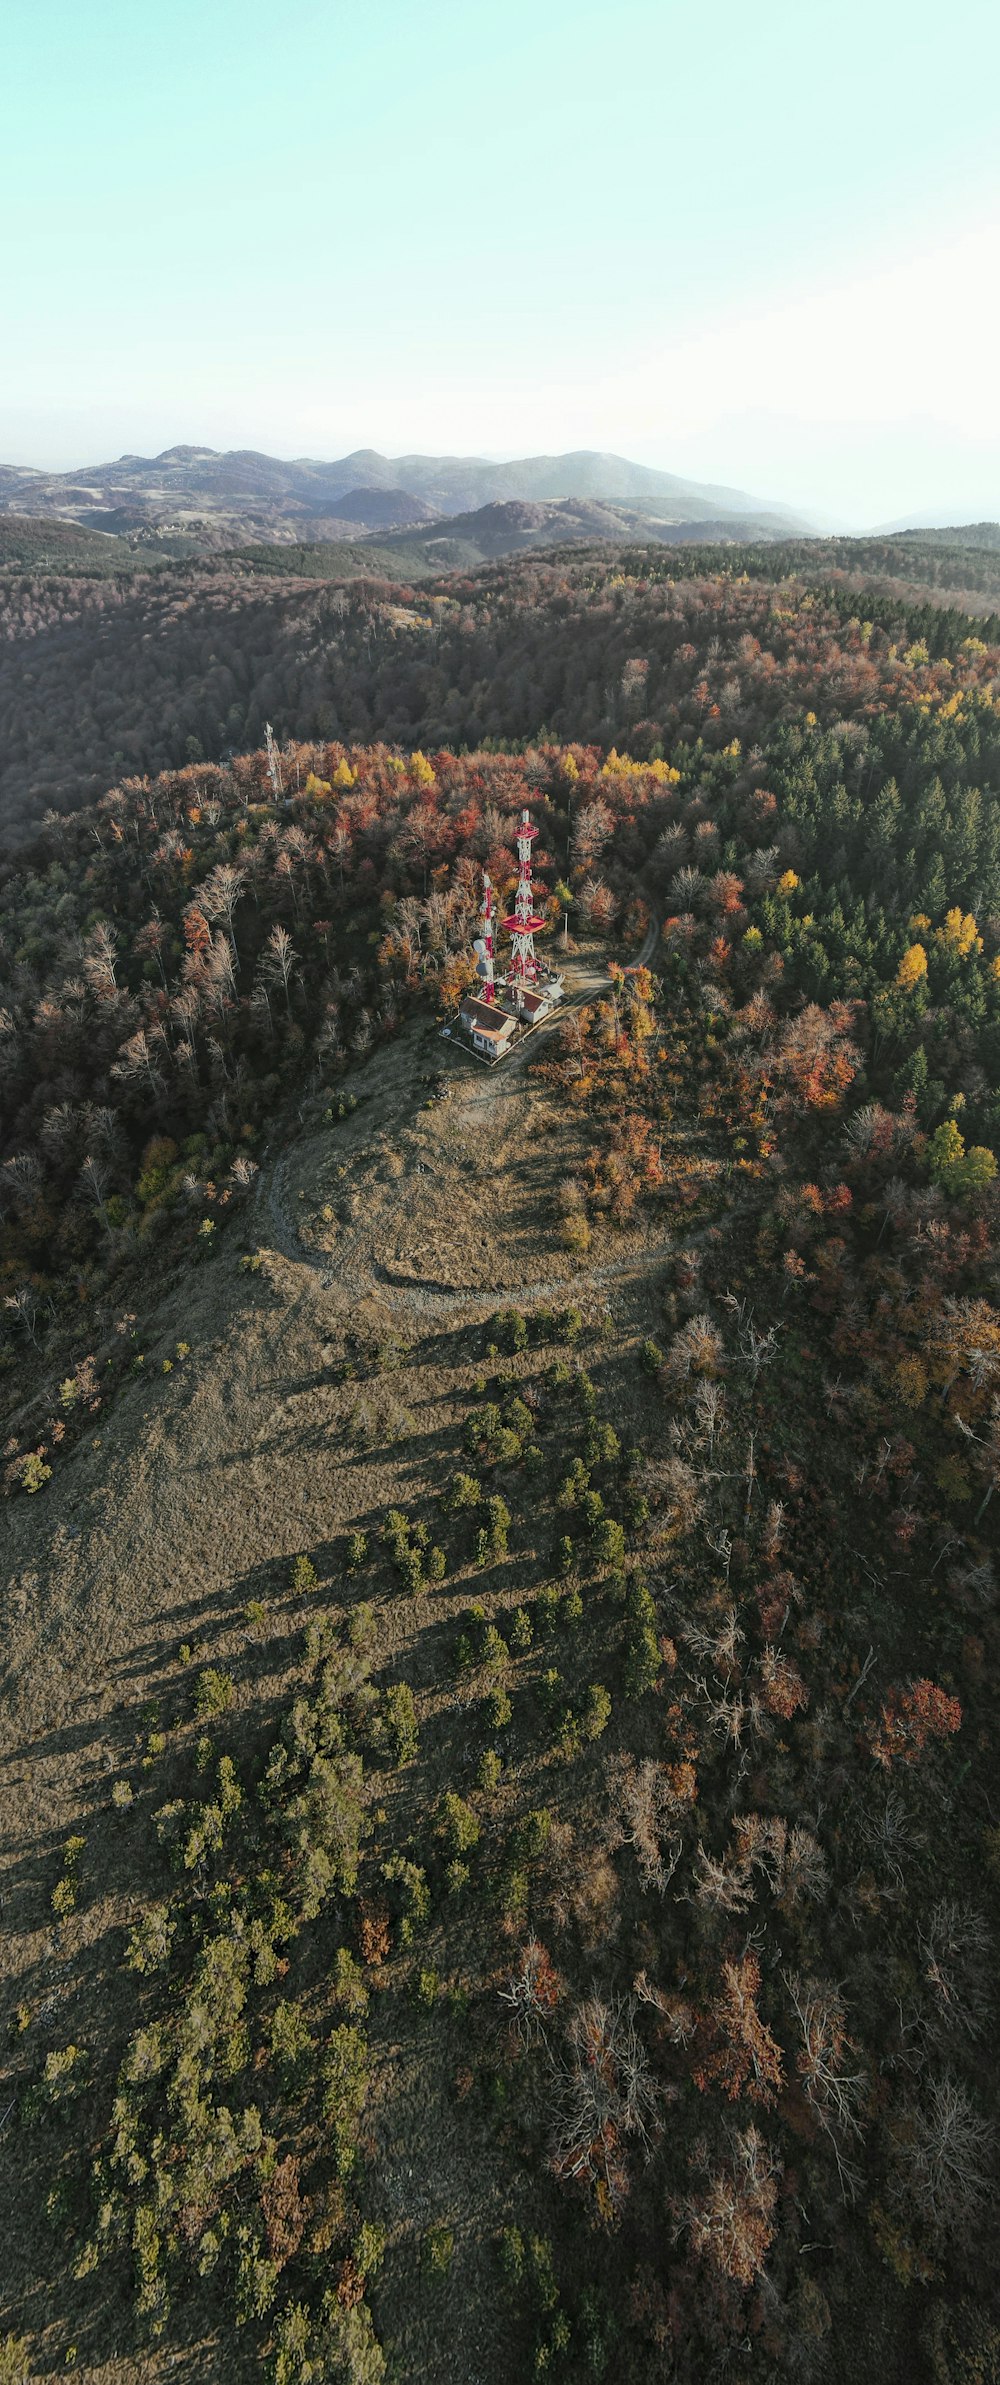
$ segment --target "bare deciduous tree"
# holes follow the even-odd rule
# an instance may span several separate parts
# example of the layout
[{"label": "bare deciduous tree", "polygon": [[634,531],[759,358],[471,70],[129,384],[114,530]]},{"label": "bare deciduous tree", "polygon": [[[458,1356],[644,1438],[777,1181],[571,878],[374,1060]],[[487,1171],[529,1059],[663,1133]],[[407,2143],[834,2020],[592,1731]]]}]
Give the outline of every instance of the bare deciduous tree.
[{"label": "bare deciduous tree", "polygon": [[824,2129],[831,2134],[840,2133],[845,2137],[861,2135],[858,2108],[863,2086],[863,2074],[854,2061],[856,2050],[847,2035],[846,2014],[837,1989],[812,1982],[807,1984],[785,1975],[785,1982],[802,2036],[796,2058],[796,2068],[808,2101]]},{"label": "bare deciduous tree", "polygon": [[711,2172],[706,2152],[699,2163],[708,2173],[705,2188],[688,2196],[678,2211],[678,2225],[689,2234],[692,2250],[738,2283],[748,2287],[761,2272],[774,2235],[778,2162],[775,2154],[755,2126],[733,2136],[726,2165]]},{"label": "bare deciduous tree", "polygon": [[971,1906],[944,1898],[936,1903],[926,1926],[918,1936],[925,1980],[932,1996],[933,2026],[942,2034],[978,2035],[983,2026],[989,2004],[987,1964],[991,1937],[985,1921]]},{"label": "bare deciduous tree", "polygon": [[553,2074],[552,2164],[558,2175],[592,2183],[611,2212],[619,2208],[628,2192],[627,2150],[631,2142],[646,2150],[649,2146],[656,2105],[656,2090],[647,2055],[635,2025],[636,1997],[603,1999],[595,1995],[576,2008],[567,2027],[565,2057]]},{"label": "bare deciduous tree", "polygon": [[608,1842],[611,1847],[628,1846],[634,1851],[641,1887],[664,1893],[675,1872],[683,1850],[682,1820],[691,1809],[691,1798],[679,1796],[676,1775],[653,1758],[641,1759],[624,1753],[612,1758],[606,1770],[610,1799]]},{"label": "bare deciduous tree", "polygon": [[561,1985],[545,1947],[537,1938],[531,1938],[524,1948],[517,1965],[500,1991],[501,2000],[509,2009],[514,2030],[521,2043],[528,2046],[545,2042],[552,2015],[562,1992]]},{"label": "bare deciduous tree", "polygon": [[291,1012],[291,986],[297,967],[297,958],[291,938],[283,926],[276,924],[270,932],[260,963],[261,973],[265,980],[282,986],[289,1016]]},{"label": "bare deciduous tree", "polygon": [[894,2128],[901,2194],[937,2243],[944,2243],[962,2234],[981,2206],[989,2190],[989,2170],[995,2134],[987,2117],[977,2110],[965,2085],[950,2073],[935,2076],[904,2102]]}]

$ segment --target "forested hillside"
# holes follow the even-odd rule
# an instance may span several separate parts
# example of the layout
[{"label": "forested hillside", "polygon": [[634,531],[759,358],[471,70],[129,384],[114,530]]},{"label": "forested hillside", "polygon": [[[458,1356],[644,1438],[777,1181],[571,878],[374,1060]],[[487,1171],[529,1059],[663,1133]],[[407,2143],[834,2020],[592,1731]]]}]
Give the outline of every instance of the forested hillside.
[{"label": "forested hillside", "polygon": [[[996,2036],[1000,1826],[996,1811],[1000,1413],[1000,625],[875,592],[608,563],[605,555],[524,563],[419,591],[210,579],[124,587],[44,582],[16,598],[16,652],[39,656],[20,766],[68,736],[72,684],[88,688],[68,806],[0,871],[0,1145],[8,1814],[4,1824],[0,2373],[323,2380],[751,2380],[882,2377],[891,2385],[984,2385],[998,2373]],[[440,1039],[466,982],[483,865],[507,897],[522,803],[540,826],[535,862],[570,995],[562,1023],[491,1075]],[[95,804],[76,805],[127,715],[136,743]],[[261,751],[264,718],[309,731]]]},{"label": "forested hillside", "polygon": [[[998,616],[972,621],[917,590],[887,594],[829,584],[829,564],[810,565],[806,550],[758,549],[583,549],[405,585],[366,577],[330,580],[328,549],[322,578],[291,577],[297,550],[255,550],[210,564],[175,564],[111,579],[10,573],[0,583],[0,838],[22,838],[47,809],[63,812],[103,794],[114,781],[241,753],[261,742],[268,719],[279,736],[471,747],[558,737],[628,743],[637,756],[654,757],[678,736],[703,730],[712,740],[757,739],[770,723],[811,704],[825,727],[849,710],[861,717],[920,693],[923,648],[930,661],[959,652],[970,634],[988,643],[1000,634]],[[380,559],[361,546],[351,556],[356,572],[376,570]]]}]

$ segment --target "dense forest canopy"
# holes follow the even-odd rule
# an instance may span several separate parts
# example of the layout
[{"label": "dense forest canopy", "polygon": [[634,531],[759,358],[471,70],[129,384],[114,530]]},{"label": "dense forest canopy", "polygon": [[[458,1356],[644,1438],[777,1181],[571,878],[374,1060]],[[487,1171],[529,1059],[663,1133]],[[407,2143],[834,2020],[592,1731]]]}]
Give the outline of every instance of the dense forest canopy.
[{"label": "dense forest canopy", "polygon": [[[808,547],[609,551],[583,548],[408,585],[375,578],[288,578],[281,549],[87,579],[54,572],[0,576],[0,839],[21,838],[49,808],[62,813],[103,794],[116,777],[147,775],[244,752],[260,743],[269,719],[280,737],[367,742],[373,738],[457,748],[559,737],[621,743],[650,758],[692,729],[753,739],[776,717],[811,702],[823,722],[899,700],[915,668],[905,657],[926,645],[930,662],[958,651],[971,634],[989,644],[1000,634],[998,617],[964,620],[961,612],[903,585],[882,594],[829,584],[830,568],[847,569],[844,541],[815,553]],[[1000,593],[1000,574],[993,559],[977,557],[987,595]]]}]

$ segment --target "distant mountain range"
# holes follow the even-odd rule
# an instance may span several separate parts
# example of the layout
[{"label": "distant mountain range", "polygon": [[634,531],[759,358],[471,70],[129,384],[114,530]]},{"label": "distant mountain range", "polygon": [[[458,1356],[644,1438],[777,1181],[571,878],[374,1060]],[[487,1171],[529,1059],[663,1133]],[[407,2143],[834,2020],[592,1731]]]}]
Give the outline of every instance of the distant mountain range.
[{"label": "distant mountain range", "polygon": [[[0,467],[0,513],[61,520],[149,544],[215,550],[244,542],[285,543],[377,538],[441,522],[443,539],[472,544],[487,559],[531,543],[556,543],[563,539],[640,537],[779,538],[809,531],[803,518],[734,489],[696,483],[616,457],[591,451],[497,463],[478,458],[407,456],[391,459],[366,449],[330,463],[277,459],[252,451],[223,452],[179,445],[152,459],[127,454],[116,461],[56,475],[21,467]],[[483,543],[467,527],[488,510]],[[536,509],[531,519],[509,508]]]},{"label": "distant mountain range", "polygon": [[568,498],[560,500],[497,500],[471,511],[438,518],[422,527],[377,535],[379,553],[412,570],[468,569],[534,548],[586,543],[732,544],[751,538],[771,544],[778,533],[763,530],[736,516],[669,521],[637,509],[593,499]]}]

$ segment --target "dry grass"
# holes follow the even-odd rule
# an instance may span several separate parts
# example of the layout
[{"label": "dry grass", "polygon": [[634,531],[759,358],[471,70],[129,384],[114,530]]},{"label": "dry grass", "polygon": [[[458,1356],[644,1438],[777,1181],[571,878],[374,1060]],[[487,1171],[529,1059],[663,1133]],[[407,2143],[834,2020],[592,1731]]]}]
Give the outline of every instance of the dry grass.
[{"label": "dry grass", "polygon": [[[254,1225],[266,1254],[257,1272],[243,1272],[234,1238],[183,1284],[152,1286],[140,1333],[145,1363],[39,1497],[7,1507],[0,1588],[5,1670],[0,1697],[0,2046],[0,2325],[28,2328],[37,2366],[63,2369],[68,2346],[78,2343],[77,2374],[119,2385],[171,2376],[257,2374],[248,2352],[209,2341],[211,2303],[192,2297],[170,2351],[135,2355],[127,2302],[69,2281],[59,2240],[39,2219],[26,2169],[35,2159],[7,2110],[51,2043],[115,2044],[122,1928],[142,1893],[147,1810],[165,1795],[157,1759],[127,1817],[111,1810],[111,1783],[158,1726],[170,1732],[190,1710],[181,1643],[235,1674],[238,1730],[265,1723],[294,1664],[304,1609],[287,1595],[292,1560],[307,1551],[322,1577],[346,1528],[375,1525],[389,1504],[409,1505],[436,1482],[476,1372],[462,1328],[520,1285],[575,1301],[595,1320],[613,1306],[617,1350],[649,1331],[649,1240],[640,1232],[616,1248],[612,1287],[575,1269],[556,1243],[554,1191],[580,1160],[582,1130],[516,1072],[487,1077],[425,1030],[411,1030],[355,1078],[363,1106],[341,1124],[305,1132],[286,1156],[268,1209],[268,1169]],[[380,2057],[376,2213],[391,2230],[387,2266],[373,2298],[381,2333],[394,2341],[400,2379],[513,2377],[514,2349],[497,2338],[492,2234],[509,2212],[509,2160],[455,2090],[468,2034],[442,2011],[411,2016],[398,1997],[374,1997],[370,2029]],[[417,1605],[400,1595],[379,1605],[378,1672],[403,1671],[418,1692],[428,1755],[403,1785],[377,1780],[382,1798],[432,1798],[448,1775],[443,1723],[453,1744],[458,1693],[440,1684],[439,1631],[465,1599],[446,1584]],[[85,1837],[79,1909],[59,1924],[50,1909],[62,1841],[75,1830]],[[428,2284],[419,2253],[426,2228],[445,2221],[455,2229],[455,2265],[446,2294]],[[396,1342],[400,1362],[373,1376],[364,1352]],[[370,1455],[351,1441],[362,1405],[380,1444]],[[271,1608],[263,1645],[243,1617],[251,1599]],[[339,1379],[352,1336],[363,1345],[356,1382]],[[422,1075],[441,1069],[445,1088],[430,1108]],[[190,1343],[190,1357],[161,1372],[178,1340]]]}]

